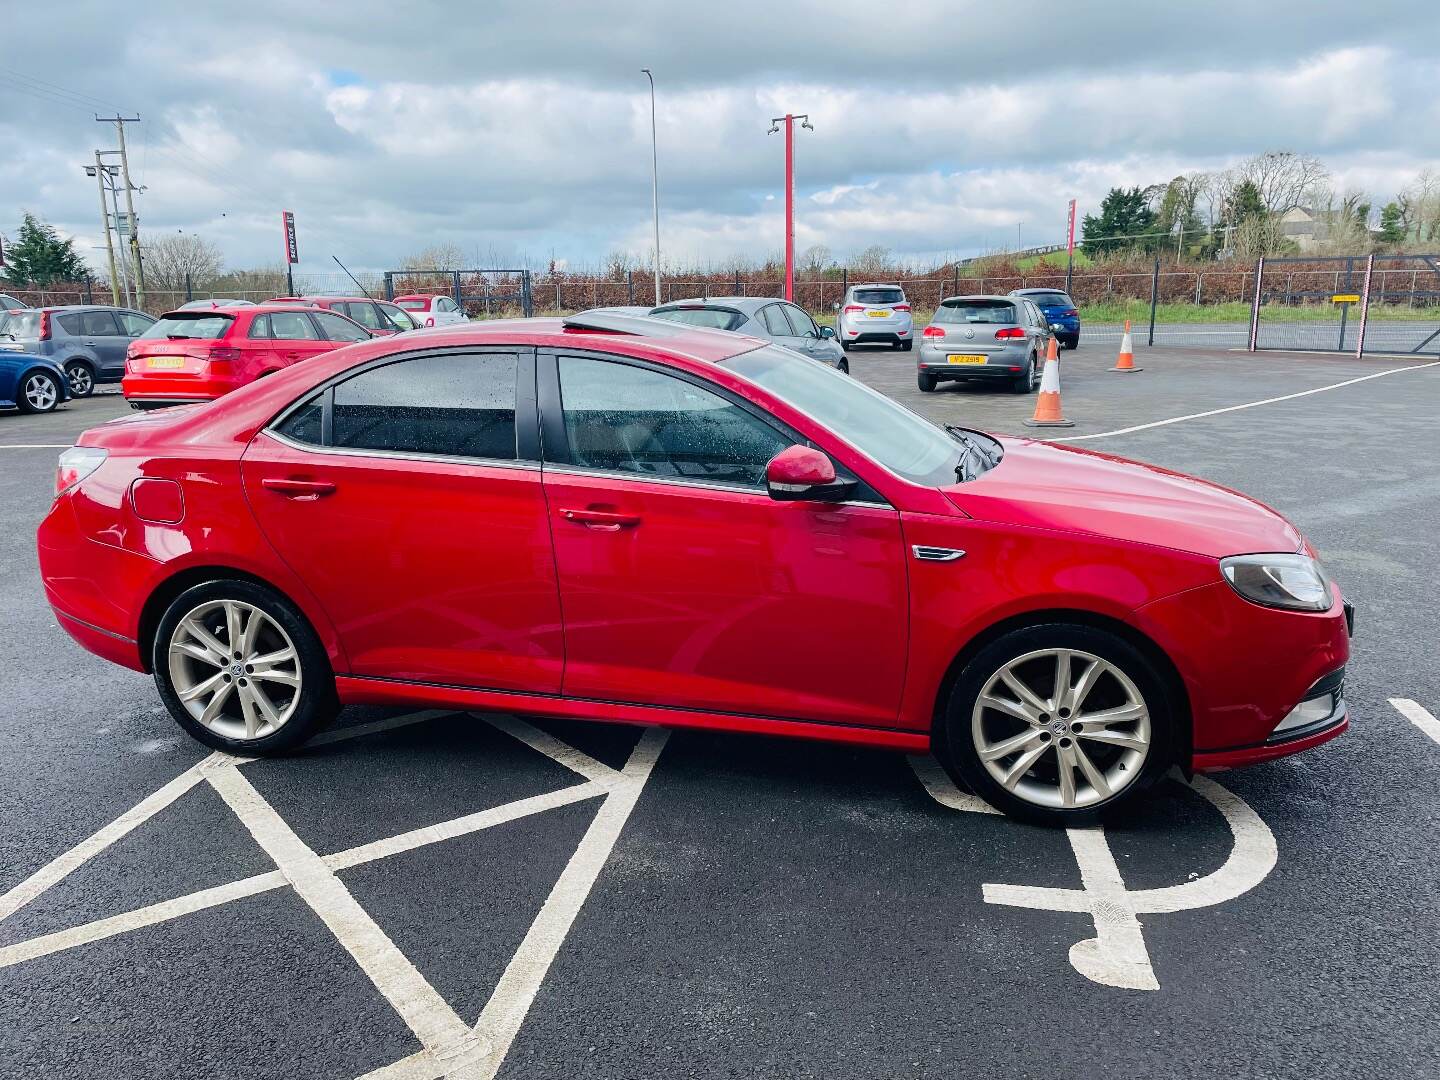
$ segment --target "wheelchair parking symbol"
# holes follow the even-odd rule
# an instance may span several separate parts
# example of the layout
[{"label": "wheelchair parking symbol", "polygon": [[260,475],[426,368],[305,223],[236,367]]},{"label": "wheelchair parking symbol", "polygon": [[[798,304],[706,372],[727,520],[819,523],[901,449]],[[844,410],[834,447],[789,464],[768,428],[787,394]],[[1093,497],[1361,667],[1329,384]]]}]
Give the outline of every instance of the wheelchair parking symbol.
[{"label": "wheelchair parking symbol", "polygon": [[[1275,866],[1278,854],[1274,836],[1252,807],[1219,783],[1204,776],[1195,776],[1189,786],[1218,810],[1232,833],[1233,847],[1224,864],[1208,875],[1160,889],[1127,890],[1102,827],[1069,829],[1066,834],[1079,867],[1082,888],[1064,889],[993,883],[982,884],[983,899],[991,904],[1040,910],[1083,913],[1092,917],[1096,936],[1075,943],[1069,951],[1069,963],[1081,974],[1095,983],[1124,989],[1155,990],[1160,987],[1150,961],[1139,916],[1210,907],[1237,898],[1260,883]],[[933,798],[946,807],[963,812],[999,813],[978,798],[960,791],[933,757],[911,757],[912,769]]]}]

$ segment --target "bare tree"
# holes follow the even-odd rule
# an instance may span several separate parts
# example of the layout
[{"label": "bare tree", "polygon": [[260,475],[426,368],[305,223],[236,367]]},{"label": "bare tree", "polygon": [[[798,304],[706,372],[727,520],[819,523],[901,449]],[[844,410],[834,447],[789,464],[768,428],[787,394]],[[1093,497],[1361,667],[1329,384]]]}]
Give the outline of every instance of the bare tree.
[{"label": "bare tree", "polygon": [[1401,223],[1407,238],[1422,242],[1433,241],[1440,237],[1440,173],[1428,169],[1421,172],[1415,180],[1398,194],[1397,201],[1401,211]]},{"label": "bare tree", "polygon": [[1268,212],[1276,216],[1313,202],[1323,189],[1330,176],[1328,169],[1317,158],[1295,154],[1289,151],[1268,151],[1242,162],[1235,170],[1239,182],[1247,180],[1255,185]]},{"label": "bare tree", "polygon": [[144,243],[142,254],[147,282],[158,291],[182,292],[188,280],[195,286],[208,290],[223,269],[223,258],[217,246],[194,234],[177,233]]},{"label": "bare tree", "polygon": [[893,255],[889,248],[879,245],[872,245],[851,258],[849,267],[853,273],[880,277],[888,271],[893,261]]},{"label": "bare tree", "polygon": [[465,257],[463,251],[454,243],[443,243],[426,248],[402,260],[402,269],[419,271],[430,270],[452,271],[462,269]]}]

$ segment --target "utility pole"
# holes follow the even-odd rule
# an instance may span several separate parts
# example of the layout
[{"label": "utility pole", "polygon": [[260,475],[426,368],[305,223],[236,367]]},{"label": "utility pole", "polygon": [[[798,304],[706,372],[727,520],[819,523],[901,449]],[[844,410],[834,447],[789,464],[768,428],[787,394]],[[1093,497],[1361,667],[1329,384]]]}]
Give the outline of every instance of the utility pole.
[{"label": "utility pole", "polygon": [[782,129],[778,126],[783,120],[785,147],[785,287],[784,298],[793,303],[794,293],[794,205],[795,183],[794,160],[794,141],[795,121],[800,119],[803,129],[814,130],[806,114],[787,114],[783,117],[773,118],[767,134],[777,133]]},{"label": "utility pole", "polygon": [[108,118],[96,117],[97,122],[114,123],[117,129],[122,178],[124,183],[129,227],[129,242],[131,263],[134,272],[135,290],[135,306],[143,309],[145,301],[144,279],[140,245],[138,238],[138,224],[134,209],[133,196],[134,187],[129,174],[124,127],[125,123],[139,123],[139,116],[127,118],[118,115]]},{"label": "utility pole", "polygon": [[654,300],[657,307],[662,304],[661,289],[660,222],[658,194],[658,142],[656,125],[655,92],[653,74],[648,67],[641,71],[648,76],[650,87],[650,96],[652,127],[652,187],[654,222],[654,279],[655,289]]},{"label": "utility pole", "polygon": [[114,248],[110,231],[109,210],[106,203],[106,196],[104,179],[105,173],[100,150],[95,150],[95,166],[87,167],[86,171],[96,176],[100,201],[102,229],[104,233],[108,259],[110,284],[113,303],[117,308],[121,305]]}]

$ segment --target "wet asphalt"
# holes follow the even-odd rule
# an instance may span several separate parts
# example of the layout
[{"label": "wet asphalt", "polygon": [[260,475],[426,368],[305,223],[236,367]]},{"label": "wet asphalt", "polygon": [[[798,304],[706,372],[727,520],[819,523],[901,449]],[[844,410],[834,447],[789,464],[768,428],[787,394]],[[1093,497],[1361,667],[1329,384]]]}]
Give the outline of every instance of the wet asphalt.
[{"label": "wet asphalt", "polygon": [[[1440,714],[1440,658],[1436,635],[1440,367],[1400,370],[1424,361],[1141,348],[1139,375],[1112,375],[1113,352],[1097,343],[1061,359],[1064,407],[1078,437],[1293,394],[1395,369],[1395,374],[1256,407],[1079,443],[1212,478],[1275,505],[1305,531],[1359,610],[1348,687],[1353,726],[1349,735],[1306,755],[1217,777],[1274,835],[1276,864],[1255,887],[1219,904],[1138,917],[1157,990],[1125,990],[1088,981],[1068,961],[1070,947],[1097,934],[1091,915],[987,903],[985,884],[1083,887],[1068,836],[940,805],[901,755],[774,739],[678,732],[671,735],[497,1071],[501,1077],[1434,1077],[1440,1041],[1440,747],[1388,702],[1405,698]],[[281,886],[140,929],[9,964],[5,948],[274,869],[274,864],[210,785],[201,784],[0,923],[0,1077],[348,1077],[382,1067],[421,1049],[416,1037],[296,890]],[[48,506],[56,449],[0,449],[0,897],[206,756],[164,715],[150,680],[87,655],[54,625],[38,583],[32,532]],[[420,974],[467,1024],[479,1017],[603,803],[594,797],[339,871],[339,880]],[[473,716],[447,715],[240,768],[304,844],[322,856],[559,789],[578,780],[568,769]],[[1165,780],[1133,821],[1104,830],[1125,889],[1156,889],[1202,879],[1223,865],[1237,842],[1224,817],[1194,789]],[[1034,399],[977,386],[918,392],[910,353],[855,350],[852,373],[937,420],[1021,435]],[[82,428],[126,411],[116,397],[96,397],[44,418],[0,415],[0,446],[70,442]],[[545,721],[539,727],[614,769],[624,764],[639,736],[637,728]],[[341,722],[360,725],[392,714],[354,709]]]}]

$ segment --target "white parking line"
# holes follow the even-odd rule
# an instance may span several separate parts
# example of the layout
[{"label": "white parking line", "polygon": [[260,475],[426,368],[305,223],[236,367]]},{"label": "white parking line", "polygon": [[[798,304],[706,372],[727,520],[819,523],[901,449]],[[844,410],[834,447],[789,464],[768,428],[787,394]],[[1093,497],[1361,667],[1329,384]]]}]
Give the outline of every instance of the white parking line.
[{"label": "white parking line", "polygon": [[72,444],[0,444],[0,449],[69,449]]},{"label": "white parking line", "polygon": [[1056,438],[1047,441],[1058,442],[1067,442],[1083,441],[1127,434],[1285,401],[1325,392],[1398,373],[1425,369],[1440,366],[1440,361],[1390,369],[1344,381],[1276,397],[1171,418],[1104,432]]},{"label": "white parking line", "polygon": [[1421,731],[1438,744],[1440,744],[1440,720],[1416,702],[1408,699],[1389,699],[1389,703],[1416,726]]}]

